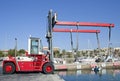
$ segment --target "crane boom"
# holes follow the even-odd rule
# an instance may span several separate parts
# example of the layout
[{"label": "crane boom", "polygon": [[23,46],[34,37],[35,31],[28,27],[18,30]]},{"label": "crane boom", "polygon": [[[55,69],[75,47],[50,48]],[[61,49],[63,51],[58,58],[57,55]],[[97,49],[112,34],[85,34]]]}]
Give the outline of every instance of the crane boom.
[{"label": "crane boom", "polygon": [[[50,51],[51,55],[50,56],[52,61],[53,61],[52,57],[54,57],[53,53],[52,49],[53,51],[52,42],[52,33],[55,32],[59,32],[57,31],[62,32],[71,32],[69,33],[75,32],[79,32],[77,33],[82,32],[84,32],[84,34],[86,30],[78,30],[78,26],[80,26],[85,27],[83,26],[92,27],[100,27],[109,28],[109,41],[110,43],[111,32],[111,28],[115,27],[114,26],[114,24],[112,23],[104,23],[90,22],[77,22],[63,21],[58,21],[57,19],[57,15],[55,12],[54,14],[52,10],[50,10],[48,14],[48,28],[46,37],[48,41],[48,45],[49,49],[51,52]],[[54,29],[55,24],[56,25],[61,26],[77,26],[77,29],[75,30],[58,30]],[[93,32],[93,30],[89,30],[89,32],[87,29],[88,34],[89,33]],[[97,35],[99,31],[100,32],[99,30],[96,30],[95,32]],[[77,38],[78,40],[78,36],[77,34]]]},{"label": "crane boom", "polygon": [[73,32],[86,33],[100,33],[100,30],[81,30],[73,29],[69,29],[57,28],[53,28],[53,32]]},{"label": "crane boom", "polygon": [[60,21],[56,21],[55,25],[56,23],[56,25],[65,26],[87,26],[100,27],[114,27],[114,24],[106,23],[101,23],[87,22],[72,22]]}]

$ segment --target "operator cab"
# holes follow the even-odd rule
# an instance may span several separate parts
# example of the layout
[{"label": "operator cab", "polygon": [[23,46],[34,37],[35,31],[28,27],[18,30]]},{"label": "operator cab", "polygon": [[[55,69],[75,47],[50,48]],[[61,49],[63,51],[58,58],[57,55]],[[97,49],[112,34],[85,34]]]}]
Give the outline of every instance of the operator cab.
[{"label": "operator cab", "polygon": [[39,54],[45,54],[41,51],[43,50],[42,45],[40,38],[32,37],[31,36],[28,40],[28,54],[36,54],[34,55]]}]

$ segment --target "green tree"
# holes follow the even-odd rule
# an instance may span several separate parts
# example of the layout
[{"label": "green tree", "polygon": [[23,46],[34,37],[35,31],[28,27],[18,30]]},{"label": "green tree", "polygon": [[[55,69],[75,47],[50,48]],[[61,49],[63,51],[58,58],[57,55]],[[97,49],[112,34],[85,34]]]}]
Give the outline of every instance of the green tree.
[{"label": "green tree", "polygon": [[8,55],[13,56],[15,56],[15,49],[12,49],[8,50]]},{"label": "green tree", "polygon": [[65,54],[67,54],[68,58],[72,58],[73,57],[72,53],[68,52]]},{"label": "green tree", "polygon": [[19,55],[25,54],[26,51],[24,49],[20,49],[18,52],[18,56]]},{"label": "green tree", "polygon": [[60,52],[57,50],[55,50],[54,53],[54,57],[56,58],[60,57]]},{"label": "green tree", "polygon": [[3,57],[4,55],[2,51],[0,51],[0,57]]},{"label": "green tree", "polygon": [[62,54],[65,54],[66,52],[66,50],[64,48],[62,51]]},{"label": "green tree", "polygon": [[66,51],[64,48],[62,51],[62,57],[65,57]]},{"label": "green tree", "polygon": [[85,56],[86,54],[86,52],[82,51],[82,56]]},{"label": "green tree", "polygon": [[76,56],[79,57],[81,56],[80,51],[77,51]]},{"label": "green tree", "polygon": [[[15,49],[12,49],[8,50],[8,55],[13,56],[15,56]],[[17,50],[16,56],[17,55],[19,54]]]}]

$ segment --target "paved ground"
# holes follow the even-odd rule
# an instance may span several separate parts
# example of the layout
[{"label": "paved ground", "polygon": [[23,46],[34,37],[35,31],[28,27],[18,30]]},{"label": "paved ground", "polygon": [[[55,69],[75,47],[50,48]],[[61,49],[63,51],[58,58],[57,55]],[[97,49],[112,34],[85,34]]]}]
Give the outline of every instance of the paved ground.
[{"label": "paved ground", "polygon": [[[5,75],[5,74],[2,74],[2,68],[0,64],[0,81],[64,81],[62,78],[59,77],[57,74],[42,74],[42,73],[16,73],[16,74]],[[1,63],[0,63],[1,64]]]},{"label": "paved ground", "polygon": [[0,61],[0,66],[1,68],[2,64]]}]

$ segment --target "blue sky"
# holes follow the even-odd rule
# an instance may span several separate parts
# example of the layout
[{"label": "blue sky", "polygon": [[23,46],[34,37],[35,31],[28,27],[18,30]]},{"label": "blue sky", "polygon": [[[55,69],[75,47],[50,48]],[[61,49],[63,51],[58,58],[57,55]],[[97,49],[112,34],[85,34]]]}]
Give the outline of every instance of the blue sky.
[{"label": "blue sky", "polygon": [[[15,43],[14,39],[17,38],[18,40],[18,49],[24,48],[22,49],[27,49],[28,43],[28,39],[30,35],[41,38],[44,46],[47,46],[47,41],[45,37],[46,34],[47,20],[48,11],[51,9],[58,14],[58,20],[65,21],[71,21],[90,22],[98,22],[109,23],[113,23],[116,25],[115,26],[112,30],[112,35],[111,42],[112,42],[114,46],[120,46],[120,36],[119,38],[120,32],[120,0],[0,0],[0,47],[1,50],[14,48],[15,44]],[[53,46],[58,47],[62,48],[60,49],[65,49],[69,50],[71,49],[70,40],[70,34],[68,33],[53,33]],[[81,33],[79,35],[79,49],[97,48],[96,36],[95,34]],[[100,29],[101,31],[101,33],[99,35],[100,43],[101,47],[106,47],[108,43],[108,28],[90,27],[79,27],[79,29]],[[73,34],[74,44],[74,48],[76,45],[76,33]],[[60,27],[63,28],[76,28],[74,27]],[[55,26],[58,27],[59,29],[59,26]]]}]

